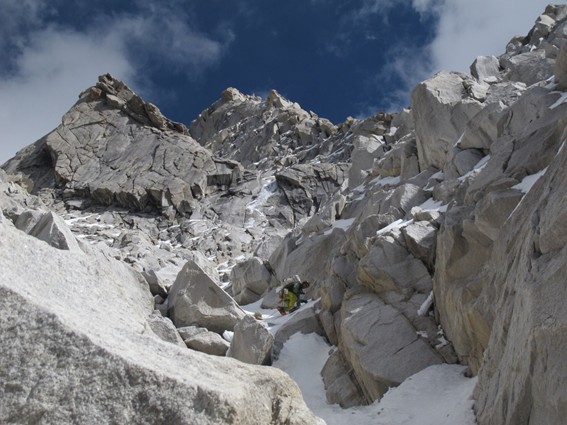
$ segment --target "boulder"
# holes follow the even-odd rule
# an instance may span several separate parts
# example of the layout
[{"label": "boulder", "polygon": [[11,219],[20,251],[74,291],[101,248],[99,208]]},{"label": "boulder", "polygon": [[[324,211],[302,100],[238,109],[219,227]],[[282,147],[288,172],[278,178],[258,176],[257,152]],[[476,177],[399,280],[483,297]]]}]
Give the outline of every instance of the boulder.
[{"label": "boulder", "polygon": [[414,206],[421,205],[429,196],[423,189],[413,184],[408,183],[398,186],[393,192],[391,198],[391,206],[398,209],[405,214],[409,213]]},{"label": "boulder", "polygon": [[185,339],[184,338],[184,343],[188,348],[211,355],[220,356],[225,356],[230,346],[230,344],[217,333],[211,332],[205,330]]},{"label": "boulder", "polygon": [[366,402],[371,403],[381,398],[388,388],[398,385],[410,376],[431,365],[441,363],[442,359],[429,345],[416,335],[416,331],[409,323],[400,312],[382,302],[377,295],[361,293],[353,296],[345,301],[341,309],[340,341],[339,348],[353,371],[354,376],[362,389]]},{"label": "boulder", "polygon": [[402,229],[402,231],[408,251],[416,258],[420,260],[431,270],[433,270],[434,266],[436,244],[437,228],[434,224],[426,221],[419,221],[410,224]]},{"label": "boulder", "polygon": [[321,374],[325,386],[327,402],[331,404],[338,404],[343,408],[349,408],[367,403],[355,379],[351,378],[351,373],[347,364],[340,350],[335,350],[329,357],[322,370]]},{"label": "boulder", "polygon": [[547,79],[553,76],[555,62],[552,58],[547,58],[543,49],[537,49],[532,51],[526,52],[512,56],[508,58],[501,58],[500,64],[504,71],[507,78],[512,81],[519,81],[524,83],[528,86]]},{"label": "boulder", "polygon": [[536,39],[542,39],[548,36],[552,30],[556,23],[554,18],[546,14],[541,14],[537,19],[533,28],[532,37]]},{"label": "boulder", "polygon": [[[336,255],[345,241],[345,230],[337,226],[338,227],[326,231],[330,234],[313,234],[308,237],[299,236],[295,236],[290,232],[276,251],[272,255],[269,261],[275,271],[276,276],[281,280],[297,275],[311,283],[315,283],[324,281],[332,268],[332,264]],[[315,287],[315,285],[308,290],[312,291]],[[317,263],[317,267],[312,266]]]},{"label": "boulder", "polygon": [[428,293],[432,287],[432,281],[428,271],[423,262],[412,256],[403,245],[391,236],[379,236],[374,243],[367,255],[361,259],[358,265],[357,274],[359,282],[377,293],[393,290],[409,296],[415,292]]},{"label": "boulder", "polygon": [[319,207],[326,203],[341,186],[347,177],[347,173],[349,168],[349,164],[338,164],[320,163],[318,164],[301,164],[292,166],[281,171],[276,174],[276,180],[280,189],[283,191],[289,204],[292,208],[296,219],[311,215],[319,210]]},{"label": "boulder", "polygon": [[172,322],[169,318],[164,318],[161,314],[153,314],[149,316],[147,320],[149,325],[151,329],[157,336],[163,340],[177,345],[181,347],[185,347],[184,343]]},{"label": "boulder", "polygon": [[465,362],[475,374],[482,363],[483,353],[488,344],[491,318],[483,304],[477,301],[486,278],[481,274],[492,253],[492,241],[478,229],[470,217],[473,211],[472,207],[454,207],[446,213],[444,223],[438,234],[436,256],[436,271],[434,277],[434,291],[436,311],[447,338],[454,346],[460,360]]},{"label": "boulder", "polygon": [[419,166],[417,162],[417,151],[415,138],[409,137],[401,140],[397,143],[393,145],[392,149],[385,153],[381,159],[375,161],[372,170],[372,175],[379,175],[385,177],[395,177],[399,176],[402,181],[409,179],[419,173]]},{"label": "boulder", "polygon": [[176,327],[193,326],[200,326],[214,332],[221,333],[227,330],[232,331],[237,322],[243,318],[245,314],[236,303],[226,292],[213,282],[211,278],[193,261],[188,261],[178,275],[170,290],[168,298],[169,306],[169,315]]},{"label": "boulder", "polygon": [[259,258],[263,261],[267,261],[273,253],[281,243],[283,239],[283,237],[279,235],[267,235],[257,246],[253,253],[254,256]]},{"label": "boulder", "polygon": [[230,345],[228,356],[249,364],[264,365],[271,364],[271,355],[274,338],[265,325],[251,316],[247,315],[237,323],[234,329],[234,335]]},{"label": "boulder", "polygon": [[[217,268],[217,264],[206,257],[206,256],[203,252],[196,250],[191,250],[187,255],[187,260],[191,260],[197,264],[199,268],[203,270],[213,281],[217,283],[221,281]],[[205,224],[206,227],[206,221]]]},{"label": "boulder", "polygon": [[447,159],[447,154],[463,132],[466,125],[483,107],[482,103],[474,99],[467,94],[464,84],[471,78],[463,74],[440,72],[430,79],[419,84],[412,93],[412,111],[415,124],[420,169],[423,170],[431,166],[442,170]]},{"label": "boulder", "polygon": [[524,84],[516,82],[504,82],[491,85],[487,93],[487,99],[485,102],[485,108],[472,118],[466,126],[463,134],[459,139],[457,146],[461,149],[489,149],[494,142],[507,130],[506,123],[509,119],[507,111],[509,107],[515,103],[521,95],[525,92],[526,88]]},{"label": "boulder", "polygon": [[241,305],[245,305],[259,300],[267,289],[275,284],[275,278],[260,259],[253,257],[238,264],[231,270],[230,280],[232,284],[233,299]]},{"label": "boulder", "polygon": [[28,233],[33,236],[45,242],[54,247],[62,250],[79,251],[80,247],[77,240],[62,218],[52,212],[46,212],[41,217]]},{"label": "boulder", "polygon": [[414,124],[412,115],[409,109],[404,108],[399,112],[392,114],[392,119],[389,131],[385,136],[386,141],[390,143],[395,140],[399,140],[403,138],[414,130]]},{"label": "boulder", "polygon": [[184,341],[193,337],[199,334],[208,332],[209,331],[205,328],[196,326],[186,326],[178,328],[177,329],[177,330],[179,334]]},{"label": "boulder", "polygon": [[127,266],[93,251],[89,254],[56,249],[10,226],[0,224],[0,266],[3,276],[0,286],[0,343],[3,347],[0,359],[0,422],[36,423],[39,417],[46,424],[76,423],[93,424],[118,422],[125,423],[196,423],[207,425],[222,423],[285,423],[303,425],[322,423],[304,405],[299,388],[284,372],[269,368],[261,369],[229,359],[202,355],[173,344],[166,344],[147,331],[146,319],[152,310],[153,301],[143,282]]},{"label": "boulder", "polygon": [[324,310],[328,310],[333,313],[337,311],[340,307],[342,303],[344,295],[346,289],[344,284],[338,279],[328,279],[323,282],[320,287],[319,292],[320,299],[321,303],[321,308]]},{"label": "boulder", "polygon": [[167,300],[158,295],[154,295],[154,309],[158,311],[163,317],[167,317],[168,309],[168,305]]},{"label": "boulder", "polygon": [[24,232],[29,234],[29,233],[45,214],[45,211],[37,210],[26,210],[20,214],[17,218],[14,223],[15,227]]},{"label": "boulder", "polygon": [[266,309],[274,309],[278,306],[281,306],[282,301],[279,294],[282,286],[277,286],[279,287],[273,288],[266,292],[262,300],[260,307]]},{"label": "boulder", "polygon": [[344,210],[346,203],[346,197],[338,192],[332,199],[327,202],[322,208],[305,223],[302,228],[302,232],[306,234],[312,233],[316,233],[333,225],[336,220],[340,219],[341,215]]},{"label": "boulder", "polygon": [[500,73],[500,66],[498,58],[494,56],[478,56],[470,67],[471,75],[481,81],[485,80],[492,77],[498,77]]},{"label": "boulder", "polygon": [[349,188],[354,188],[361,184],[368,173],[372,168],[374,160],[381,157],[385,151],[383,147],[384,141],[375,136],[368,137],[368,136],[357,135],[353,139],[352,164],[349,170],[348,178],[349,180]]},{"label": "boulder", "polygon": [[465,150],[461,150],[456,152],[454,157],[453,164],[459,176],[465,176],[468,172],[472,171],[481,159],[485,156],[482,151],[474,149],[467,149]]},{"label": "boulder", "polygon": [[303,308],[293,314],[293,317],[280,327],[278,329],[274,336],[273,349],[273,355],[274,359],[277,359],[281,350],[288,339],[293,335],[300,332],[303,334],[316,333],[320,335],[324,335],[324,333],[313,306],[308,308]]},{"label": "boulder", "polygon": [[336,346],[339,343],[338,338],[336,323],[337,321],[338,313],[333,314],[328,310],[324,310],[319,313],[319,320],[325,336],[329,342],[331,344]]},{"label": "boulder", "polygon": [[158,276],[154,270],[150,270],[148,271],[144,271],[142,274],[146,280],[149,286],[150,292],[155,296],[160,296],[165,300],[167,297],[167,288],[164,283],[162,279]]},{"label": "boulder", "polygon": [[266,106],[270,107],[279,108],[287,108],[293,106],[293,103],[286,99],[282,96],[275,90],[271,89],[266,99]]}]

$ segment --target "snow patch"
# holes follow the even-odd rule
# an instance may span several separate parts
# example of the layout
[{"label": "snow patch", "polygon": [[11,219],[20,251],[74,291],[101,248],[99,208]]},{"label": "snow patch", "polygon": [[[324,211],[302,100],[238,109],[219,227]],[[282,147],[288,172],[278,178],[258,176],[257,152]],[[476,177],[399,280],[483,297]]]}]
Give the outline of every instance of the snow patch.
[{"label": "snow patch", "polygon": [[418,316],[425,316],[433,304],[434,296],[433,291],[431,291],[428,297],[422,304],[418,310],[417,312]]},{"label": "snow patch", "polygon": [[432,198],[428,198],[425,202],[418,206],[412,208],[412,212],[410,213],[415,214],[413,209],[424,211],[431,211],[446,212],[447,210],[448,205],[444,204],[440,201],[436,201]]},{"label": "snow patch", "polygon": [[528,193],[529,191],[541,176],[543,176],[547,170],[547,167],[532,175],[527,175],[521,182],[516,185],[512,186],[513,189],[517,189],[523,192],[524,193]]},{"label": "snow patch", "polygon": [[472,168],[475,170],[479,170],[483,169],[490,159],[491,157],[490,155],[486,155]]},{"label": "snow patch", "polygon": [[275,175],[262,180],[265,182],[265,183],[255,199],[251,202],[246,205],[246,213],[252,215],[246,221],[244,228],[251,228],[256,226],[256,217],[263,218],[265,219],[265,216],[261,210],[262,207],[264,207],[267,201],[277,190],[277,184],[275,180]]},{"label": "snow patch", "polygon": [[357,218],[350,218],[348,219],[343,219],[337,220],[333,223],[331,227],[324,232],[324,235],[330,235],[334,229],[338,228],[343,230],[346,232],[351,226],[355,220]]},{"label": "snow patch", "polygon": [[554,109],[556,108],[567,101],[567,92],[562,92],[558,100],[553,104],[548,108],[550,109]]},{"label": "snow patch", "polygon": [[414,219],[406,220],[400,219],[393,222],[387,226],[377,231],[376,236],[384,234],[392,230],[396,229],[400,229],[407,226],[412,223],[413,223]]},{"label": "snow patch", "polygon": [[464,377],[465,367],[458,365],[437,365],[431,366],[410,377],[399,386],[388,391],[381,400],[371,405],[343,409],[338,405],[331,405],[327,403],[322,379],[320,373],[329,355],[330,347],[321,336],[314,334],[304,335],[299,333],[294,335],[287,341],[274,365],[288,373],[299,385],[307,405],[316,415],[325,420],[328,425],[343,425],[347,424],[372,425],[475,425],[472,394],[477,378],[471,379]]},{"label": "snow patch", "polygon": [[64,220],[64,221],[68,226],[72,226],[76,223],[80,221],[84,221],[94,216],[94,214],[89,214],[91,215],[75,217],[68,219]]},{"label": "snow patch", "polygon": [[487,155],[481,159],[473,168],[473,169],[464,175],[458,178],[459,181],[463,181],[467,179],[468,178],[473,178],[477,176],[480,172],[486,165],[490,159],[490,155]]},{"label": "snow patch", "polygon": [[395,177],[378,177],[374,179],[370,182],[370,185],[375,186],[379,186],[381,187],[390,185],[394,186],[399,184],[401,180],[399,176]]},{"label": "snow patch", "polygon": [[[523,193],[526,194],[530,191],[534,184],[538,181],[540,177],[544,175],[547,170],[547,167],[532,175],[527,175],[521,182],[511,188],[519,190]],[[520,201],[509,215],[507,219],[510,219],[518,209],[522,203],[524,198],[523,197]],[[563,148],[563,144],[560,148],[561,149]]]}]

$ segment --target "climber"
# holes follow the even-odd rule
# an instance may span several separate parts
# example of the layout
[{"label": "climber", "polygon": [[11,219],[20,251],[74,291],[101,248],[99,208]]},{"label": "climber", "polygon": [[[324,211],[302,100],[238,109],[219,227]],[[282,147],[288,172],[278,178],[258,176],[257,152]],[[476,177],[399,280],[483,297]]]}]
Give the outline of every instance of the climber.
[{"label": "climber", "polygon": [[305,293],[303,290],[308,288],[310,284],[306,281],[302,281],[297,275],[281,289],[279,294],[281,299],[283,303],[283,307],[277,307],[277,309],[280,313],[282,315],[293,312],[300,308],[301,303],[307,303],[307,300],[303,300],[300,296]]}]

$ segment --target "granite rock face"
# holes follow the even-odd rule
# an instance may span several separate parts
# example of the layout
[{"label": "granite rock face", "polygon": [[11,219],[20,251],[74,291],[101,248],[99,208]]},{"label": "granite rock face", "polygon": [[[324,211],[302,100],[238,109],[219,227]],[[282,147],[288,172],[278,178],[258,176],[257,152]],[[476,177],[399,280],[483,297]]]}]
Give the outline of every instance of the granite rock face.
[{"label": "granite rock face", "polygon": [[[58,354],[82,371],[75,358],[87,358],[112,373],[111,386],[85,404],[97,420],[105,417],[98,406],[105,405],[134,423],[140,405],[158,406],[156,422],[170,421],[216,423],[249,414],[251,423],[317,423],[295,396],[296,388],[269,367],[261,379],[248,363],[267,364],[295,332],[317,332],[334,346],[322,373],[329,401],[345,407],[377,401],[386,391],[427,366],[443,362],[464,364],[478,379],[475,410],[479,424],[564,424],[567,370],[562,354],[567,313],[564,307],[566,149],[567,131],[566,81],[567,5],[549,5],[526,36],[513,38],[500,56],[481,56],[471,64],[471,75],[441,71],[413,89],[411,109],[333,124],[273,91],[264,99],[228,89],[187,128],[170,121],[109,75],[82,95],[56,131],[23,150],[0,171],[0,257],[16,283],[3,283],[2,338],[22,341],[5,356],[0,388],[7,396],[0,421],[9,421],[16,411],[58,422],[49,397],[75,391],[75,399],[84,400],[83,387],[60,391],[65,382],[97,379],[87,370],[59,381],[53,372],[37,383],[33,374],[41,369],[28,354],[39,344],[49,371],[58,369]],[[304,297],[318,301],[298,312],[272,337],[262,322],[245,314],[237,304],[261,300],[262,307],[275,308],[282,282],[296,274],[311,284]],[[73,266],[77,269],[53,290],[43,277]],[[113,388],[121,388],[127,399],[145,400],[126,410]],[[232,329],[234,333],[229,354],[242,360],[210,358],[201,352],[225,356]],[[171,399],[153,390],[160,385],[173,389]],[[46,256],[38,270],[23,265],[33,264],[38,254]],[[151,353],[133,364],[140,345]],[[163,341],[175,342],[177,332],[191,350]],[[82,289],[97,299],[85,307]],[[204,408],[209,402],[223,407],[215,414]],[[244,389],[230,394],[218,382]],[[200,371],[216,370],[200,385]],[[18,386],[15,375],[23,370],[27,380]],[[150,155],[151,161],[138,157],[137,149]],[[154,306],[169,319],[150,314]],[[46,331],[34,325],[42,320],[49,324]],[[103,329],[90,326],[97,319],[106,325]],[[190,401],[178,407],[177,395]],[[279,420],[293,410],[298,416]],[[194,405],[195,393],[204,404]],[[255,384],[266,381],[259,393]]]},{"label": "granite rock face", "polygon": [[567,233],[563,221],[565,214],[566,153],[562,149],[538,181],[524,197],[507,222],[494,246],[494,255],[486,272],[487,288],[483,288],[484,299],[494,296],[494,321],[483,364],[479,373],[479,383],[475,393],[478,399],[476,406],[479,423],[525,424],[534,423],[560,424],[566,416],[566,397],[562,383],[567,376],[567,371],[562,360],[562,348],[567,342],[565,328],[567,313],[563,300],[566,295],[564,282]]},{"label": "granite rock face", "polygon": [[239,360],[245,363],[260,365],[266,365],[271,364],[271,355],[274,338],[265,325],[251,316],[246,315],[237,323],[234,329],[234,335],[229,348],[228,356]]},{"label": "granite rock face", "polygon": [[177,327],[194,326],[206,327],[210,331],[221,333],[227,330],[232,331],[236,324],[246,315],[233,299],[205,274],[201,268],[192,261],[189,261],[178,274],[168,296],[169,314]]},{"label": "granite rock face", "polygon": [[2,344],[0,392],[3,401],[0,407],[0,421],[4,423],[41,421],[48,424],[80,422],[87,424],[109,423],[113,421],[153,424],[168,422],[214,424],[221,422],[314,424],[319,422],[305,407],[298,388],[286,375],[276,370],[260,370],[223,358],[205,356],[163,341],[149,330],[146,320],[152,308],[151,296],[138,277],[124,264],[99,254],[95,255],[58,250],[16,229],[7,223],[1,223],[0,261],[3,272],[0,302],[0,337]]},{"label": "granite rock face", "polygon": [[[64,116],[61,125],[42,140],[43,149],[50,155],[57,184],[72,193],[89,198],[100,205],[116,205],[136,211],[148,211],[155,210],[170,214],[190,214],[197,200],[203,197],[211,186],[234,183],[239,179],[241,170],[237,162],[216,159],[188,135],[188,130],[182,125],[166,119],[155,105],[145,102],[121,82],[105,74],[95,86],[83,92],[78,102]],[[18,158],[7,165],[7,171],[27,173],[25,162],[27,154],[23,153],[23,158]]]},{"label": "granite rock face", "polygon": [[255,163],[260,167],[270,167],[274,159],[283,164],[312,159],[321,153],[332,153],[334,146],[327,147],[324,141],[337,132],[337,128],[331,122],[303,109],[297,104],[286,99],[273,89],[264,101],[260,97],[246,95],[233,88],[229,88],[222,93],[220,99],[201,113],[199,117],[192,122],[189,128],[190,134],[203,145],[220,156],[241,162],[244,166],[249,167]]},{"label": "granite rock face", "polygon": [[235,301],[242,305],[248,304],[259,300],[270,285],[273,277],[270,271],[256,256],[252,258],[236,265],[231,271],[232,293],[233,291]]},{"label": "granite rock face", "polygon": [[442,358],[433,349],[416,334],[415,330],[396,309],[386,305],[375,294],[358,294],[345,301],[341,309],[341,350],[348,362],[352,367],[357,380],[368,403],[378,399],[386,392],[389,387],[398,385],[408,377],[430,365],[442,363]]},{"label": "granite rock face", "polygon": [[[526,280],[560,300],[552,266],[538,274],[527,266],[541,262],[561,265],[562,229],[560,207],[547,208],[563,198],[558,177],[540,197],[535,212],[523,217],[525,204],[532,192],[541,193],[541,183],[562,160],[566,129],[561,48],[567,43],[565,6],[549,6],[527,37],[513,40],[502,57],[480,57],[473,65],[473,77],[443,72],[420,84],[413,92],[411,112],[414,126],[397,138],[395,132],[387,140],[394,140],[393,147],[374,161],[374,166],[358,186],[349,185],[340,217],[317,214],[302,231],[289,235],[270,260],[279,276],[297,273],[306,275],[317,284],[322,297],[320,319],[328,339],[337,345],[344,366],[355,374],[341,375],[336,365],[330,368],[332,376],[342,376],[348,388],[357,389],[368,402],[380,397],[381,389],[394,384],[370,366],[362,368],[355,341],[366,347],[379,340],[382,346],[401,342],[381,335],[351,337],[347,322],[361,310],[348,305],[369,292],[377,301],[371,318],[400,313],[437,360],[466,363],[473,374],[479,374],[477,411],[479,423],[531,423],[526,419],[535,414],[540,422],[560,424],[562,394],[553,384],[548,393],[541,384],[544,367],[554,368],[549,381],[555,383],[565,375],[561,362],[549,360],[548,353],[556,351],[549,341],[534,343],[544,320],[529,315],[536,302],[534,289],[511,288],[512,282]],[[348,403],[353,395],[328,385],[328,398]],[[407,188],[415,186],[422,192],[421,198],[405,204]],[[548,305],[549,311],[558,311],[547,323],[558,323],[561,307]],[[307,255],[319,265],[316,273],[303,263]],[[416,360],[396,360],[397,367],[417,365]],[[538,226],[524,235],[523,226]],[[412,155],[418,160],[419,168],[411,166]],[[522,373],[514,377],[515,364]],[[556,79],[550,83],[555,64]],[[540,223],[546,215],[548,228]],[[550,333],[561,328],[551,325]],[[519,331],[510,331],[513,322]]]}]

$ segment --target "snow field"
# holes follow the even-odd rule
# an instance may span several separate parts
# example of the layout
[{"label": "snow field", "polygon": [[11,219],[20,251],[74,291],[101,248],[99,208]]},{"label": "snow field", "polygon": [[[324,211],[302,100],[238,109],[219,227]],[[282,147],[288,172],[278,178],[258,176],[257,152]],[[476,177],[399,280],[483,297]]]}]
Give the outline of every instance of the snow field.
[{"label": "snow field", "polygon": [[[436,365],[425,369],[409,378],[396,388],[391,388],[381,400],[370,405],[343,409],[339,405],[327,403],[323,381],[320,373],[329,356],[336,347],[330,346],[323,337],[316,334],[306,334],[296,333],[286,342],[273,366],[285,371],[299,385],[306,403],[315,414],[326,421],[328,425],[477,425],[474,416],[472,394],[477,380],[464,377],[465,367],[460,365]],[[276,333],[278,328],[292,318],[293,314],[282,316],[275,310],[260,309],[261,300],[242,307],[250,314],[260,311],[266,325],[272,334]],[[312,300],[299,310],[315,305],[317,300]]]},{"label": "snow field", "polygon": [[339,406],[328,404],[325,397],[324,385],[320,373],[329,355],[331,348],[321,336],[314,334],[295,334],[287,341],[274,365],[288,373],[299,385],[308,406],[315,414],[326,421],[327,425],[345,425],[349,424],[366,425],[475,425],[472,395],[476,380],[464,377],[465,366],[457,365],[435,365],[425,369],[409,378],[398,387],[390,389],[381,400],[370,405],[343,409]]}]

